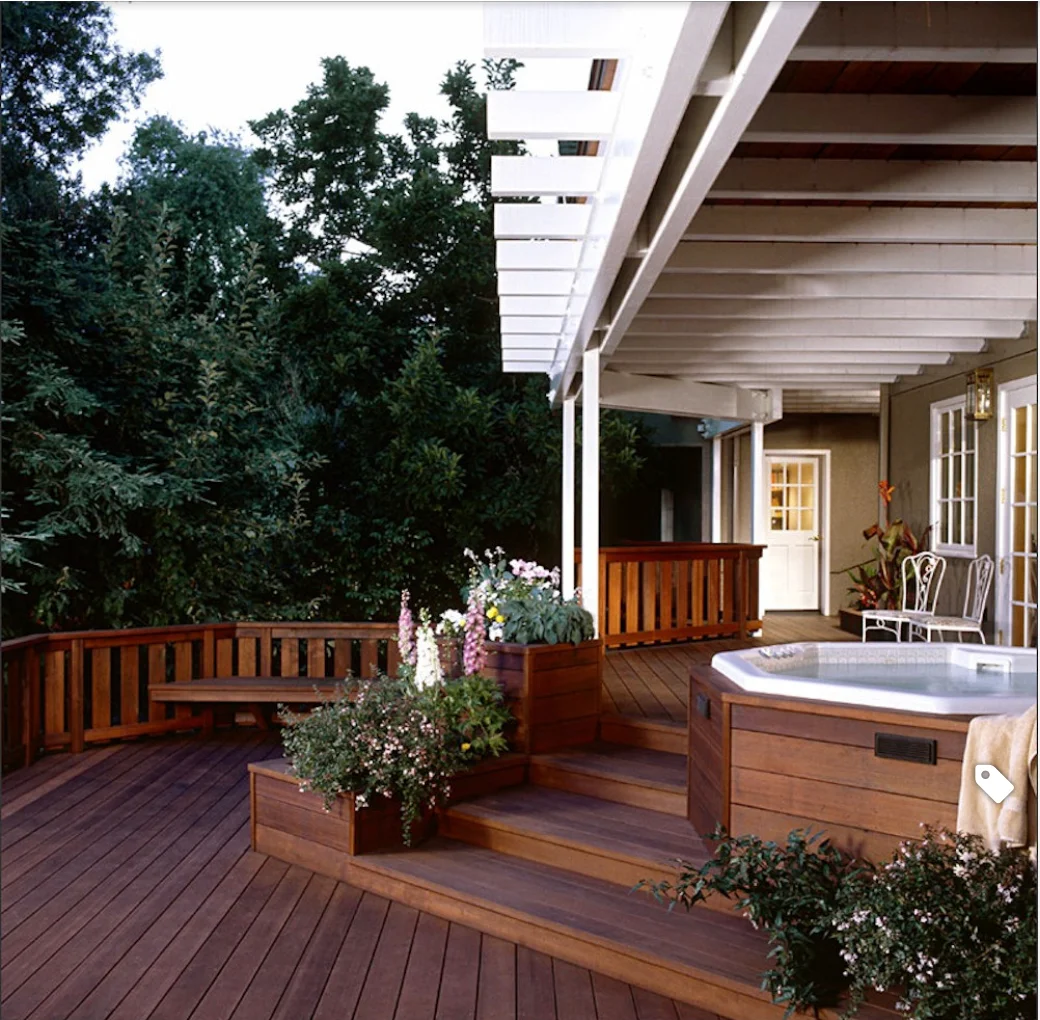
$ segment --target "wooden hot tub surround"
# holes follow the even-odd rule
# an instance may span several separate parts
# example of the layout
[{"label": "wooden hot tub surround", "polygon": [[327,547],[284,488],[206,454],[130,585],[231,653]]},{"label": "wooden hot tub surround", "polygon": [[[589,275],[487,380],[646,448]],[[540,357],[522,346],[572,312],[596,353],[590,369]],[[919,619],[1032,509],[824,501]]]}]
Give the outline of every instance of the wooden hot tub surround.
[{"label": "wooden hot tub surround", "polygon": [[[919,837],[922,823],[955,827],[963,752],[970,717],[928,714],[858,707],[747,693],[709,666],[693,666],[690,672],[688,782],[688,817],[699,833],[708,834],[719,821],[733,834],[753,833],[767,839],[782,840],[792,829],[806,826],[825,831],[835,845],[868,859],[886,859],[902,840]],[[915,761],[887,755],[914,755]]]}]

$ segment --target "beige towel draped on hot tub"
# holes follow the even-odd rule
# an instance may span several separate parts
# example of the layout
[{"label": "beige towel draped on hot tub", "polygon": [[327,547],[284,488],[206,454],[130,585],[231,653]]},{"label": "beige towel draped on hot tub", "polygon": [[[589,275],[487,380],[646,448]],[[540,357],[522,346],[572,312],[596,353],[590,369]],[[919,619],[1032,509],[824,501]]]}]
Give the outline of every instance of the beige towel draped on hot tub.
[{"label": "beige towel draped on hot tub", "polygon": [[[998,849],[1002,843],[1035,848],[1037,843],[1037,709],[1035,705],[1019,716],[977,716],[970,723],[966,742],[959,795],[957,829],[983,836],[991,851]],[[1000,805],[993,802],[975,782],[975,765],[992,764],[1014,785],[1014,789]]]}]

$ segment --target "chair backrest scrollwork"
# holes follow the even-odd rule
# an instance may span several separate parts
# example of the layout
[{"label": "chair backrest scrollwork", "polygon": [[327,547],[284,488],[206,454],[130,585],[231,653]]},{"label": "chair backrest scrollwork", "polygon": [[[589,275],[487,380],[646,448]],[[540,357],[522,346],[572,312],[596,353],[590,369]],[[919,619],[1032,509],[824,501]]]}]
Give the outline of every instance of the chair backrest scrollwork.
[{"label": "chair backrest scrollwork", "polygon": [[916,612],[934,613],[946,566],[945,558],[930,552],[922,552],[902,559],[902,609]]},{"label": "chair backrest scrollwork", "polygon": [[989,592],[994,574],[994,561],[990,556],[984,554],[971,561],[968,572],[963,613],[963,617],[977,623],[981,623],[985,610]]}]

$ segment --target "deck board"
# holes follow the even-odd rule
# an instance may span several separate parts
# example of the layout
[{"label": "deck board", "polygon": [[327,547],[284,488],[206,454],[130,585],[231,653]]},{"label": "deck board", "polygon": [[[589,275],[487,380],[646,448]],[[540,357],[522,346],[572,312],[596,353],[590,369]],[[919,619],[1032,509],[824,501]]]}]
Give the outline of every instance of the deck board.
[{"label": "deck board", "polygon": [[707,665],[716,653],[766,645],[811,641],[851,641],[850,635],[839,628],[837,617],[823,617],[816,613],[770,613],[764,618],[762,636],[746,640],[732,639],[712,639],[668,645],[609,650],[605,657],[603,674],[604,712],[656,722],[686,724],[688,700],[688,676],[690,665]]},{"label": "deck board", "polygon": [[4,910],[0,922],[0,985],[4,1020],[231,1020],[293,1020],[352,1017],[422,1020],[473,1017],[477,1020],[640,1020],[636,1005],[695,1020],[678,1004],[637,993],[628,985],[311,873],[249,851],[246,762],[281,756],[277,738],[252,729],[204,738],[173,736],[117,745],[80,755],[52,755],[17,773],[4,830],[11,851],[3,854]]}]

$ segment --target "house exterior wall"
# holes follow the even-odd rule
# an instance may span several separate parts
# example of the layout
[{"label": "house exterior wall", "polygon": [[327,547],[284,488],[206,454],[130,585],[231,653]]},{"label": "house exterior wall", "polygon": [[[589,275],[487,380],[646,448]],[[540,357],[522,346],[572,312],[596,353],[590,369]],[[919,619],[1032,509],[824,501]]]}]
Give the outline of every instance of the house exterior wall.
[{"label": "house exterior wall", "polygon": [[[877,519],[878,416],[866,414],[800,414],[788,416],[766,427],[764,435],[765,450],[796,450],[831,451],[830,550],[828,569],[830,580],[830,609],[832,614],[850,603],[846,570],[871,556],[872,546],[862,538],[862,531]],[[738,445],[739,469],[739,490],[745,496],[737,500],[734,541],[750,542],[750,503],[746,495],[750,490],[750,435],[744,434],[726,445]],[[730,504],[724,500],[723,511],[725,516]]]},{"label": "house exterior wall", "polygon": [[[1035,321],[1028,324],[1022,339],[1015,341],[1000,340],[994,344],[995,349],[969,358],[959,357],[956,369],[946,366],[896,384],[890,390],[890,425],[889,480],[896,488],[891,507],[892,519],[903,518],[918,535],[930,523],[930,408],[933,403],[965,393],[965,373],[976,367],[992,367],[994,372],[994,403],[998,386],[1037,373],[1037,325]],[[977,519],[976,552],[996,557],[998,418],[995,414],[993,419],[979,423],[977,434]],[[969,558],[947,557],[947,568],[937,607],[938,612],[961,615]],[[986,620],[987,634],[992,633],[995,584],[990,594]]]}]

